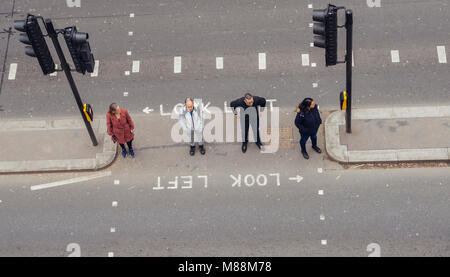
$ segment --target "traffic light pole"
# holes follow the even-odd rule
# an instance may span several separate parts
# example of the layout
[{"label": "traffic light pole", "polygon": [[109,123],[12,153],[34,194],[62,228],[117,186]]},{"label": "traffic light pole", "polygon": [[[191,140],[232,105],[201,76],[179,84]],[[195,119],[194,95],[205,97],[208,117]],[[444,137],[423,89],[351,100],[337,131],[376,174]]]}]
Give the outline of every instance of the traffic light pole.
[{"label": "traffic light pole", "polygon": [[72,76],[69,65],[68,65],[58,39],[58,35],[55,30],[52,22],[49,18],[45,20],[45,25],[47,32],[53,43],[61,63],[61,66],[64,71],[71,88],[79,109],[93,144],[93,146],[97,146],[98,144],[97,140],[94,133],[91,125],[84,114],[83,108],[83,104],[78,91],[75,83]]},{"label": "traffic light pole", "polygon": [[346,30],[346,88],[347,96],[346,119],[346,132],[351,133],[351,120],[352,98],[352,63],[353,65],[352,56],[352,44],[353,22],[353,15],[352,10],[346,10],[346,20],[345,24]]}]

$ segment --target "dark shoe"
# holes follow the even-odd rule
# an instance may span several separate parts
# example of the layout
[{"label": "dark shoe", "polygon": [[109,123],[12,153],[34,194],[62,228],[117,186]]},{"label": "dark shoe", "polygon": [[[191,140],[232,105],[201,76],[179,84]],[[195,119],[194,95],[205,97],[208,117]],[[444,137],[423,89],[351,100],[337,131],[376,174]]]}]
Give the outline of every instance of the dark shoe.
[{"label": "dark shoe", "polygon": [[247,150],[247,143],[243,143],[242,146],[242,151],[244,154]]},{"label": "dark shoe", "polygon": [[257,147],[261,150],[262,146],[262,143],[260,142],[256,142]]},{"label": "dark shoe", "polygon": [[124,149],[122,149],[122,154],[123,158],[126,158],[127,154],[127,151]]},{"label": "dark shoe", "polygon": [[129,149],[129,153],[132,158],[136,157],[135,156],[134,151],[133,149]]},{"label": "dark shoe", "polygon": [[319,147],[315,146],[312,146],[312,147],[316,152],[320,154],[321,152],[322,154],[322,151]]},{"label": "dark shoe", "polygon": [[203,145],[200,145],[199,148],[201,154],[204,155],[206,152]]},{"label": "dark shoe", "polygon": [[190,152],[189,152],[191,156],[194,156],[195,152],[195,146],[191,146],[190,148]]},{"label": "dark shoe", "polygon": [[303,152],[302,153],[302,154],[305,159],[309,159],[309,156],[307,152],[305,151]]}]

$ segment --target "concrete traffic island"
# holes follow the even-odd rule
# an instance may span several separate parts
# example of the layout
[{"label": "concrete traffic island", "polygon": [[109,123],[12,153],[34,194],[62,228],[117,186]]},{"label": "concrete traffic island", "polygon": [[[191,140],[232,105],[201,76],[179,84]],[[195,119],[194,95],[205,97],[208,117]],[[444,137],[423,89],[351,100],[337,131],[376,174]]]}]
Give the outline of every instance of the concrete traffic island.
[{"label": "concrete traffic island", "polygon": [[0,132],[3,144],[7,146],[0,149],[0,173],[16,173],[39,172],[68,171],[91,170],[98,170],[109,166],[115,159],[117,152],[117,147],[106,133],[106,127],[105,120],[97,120],[92,122],[92,126],[98,141],[98,146],[94,147],[90,139],[83,121],[79,118],[75,119],[45,120],[32,120],[0,121]]},{"label": "concrete traffic island", "polygon": [[390,162],[425,161],[450,161],[450,106],[429,106],[425,107],[396,107],[390,108],[352,109],[352,134],[347,134],[345,130],[345,111],[335,111],[325,121],[325,142],[327,154],[334,160],[343,163]]}]

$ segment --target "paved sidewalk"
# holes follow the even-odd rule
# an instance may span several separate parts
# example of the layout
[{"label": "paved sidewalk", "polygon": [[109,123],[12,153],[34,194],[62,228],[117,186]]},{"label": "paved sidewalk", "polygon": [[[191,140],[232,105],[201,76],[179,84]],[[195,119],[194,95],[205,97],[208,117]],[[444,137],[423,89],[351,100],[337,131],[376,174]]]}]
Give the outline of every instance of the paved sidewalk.
[{"label": "paved sidewalk", "polygon": [[352,114],[352,134],[347,134],[345,128],[345,111],[338,111],[331,114],[326,120],[325,124],[326,146],[327,153],[335,160],[342,163],[416,161],[441,161],[450,160],[450,106],[430,106],[428,107],[402,107],[370,109],[353,109]]},{"label": "paved sidewalk", "polygon": [[85,125],[81,118],[70,118],[72,119],[48,120],[22,120],[10,121],[6,120],[0,121],[0,135],[2,139],[2,145],[5,146],[0,148],[0,173],[39,172],[86,170],[97,170],[105,167],[112,163],[116,155],[116,145],[110,140],[109,136],[105,136],[106,130],[105,120],[97,120],[91,123],[98,142],[98,146],[94,147],[87,132]]}]

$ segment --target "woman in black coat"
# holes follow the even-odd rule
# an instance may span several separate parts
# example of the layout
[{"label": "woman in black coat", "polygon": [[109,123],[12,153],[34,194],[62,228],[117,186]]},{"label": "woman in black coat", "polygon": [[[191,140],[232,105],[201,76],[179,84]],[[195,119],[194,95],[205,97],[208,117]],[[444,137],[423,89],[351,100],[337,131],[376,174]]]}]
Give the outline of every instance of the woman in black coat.
[{"label": "woman in black coat", "polygon": [[309,159],[309,155],[306,151],[306,142],[310,137],[312,142],[312,147],[316,152],[321,153],[321,149],[317,145],[317,132],[322,122],[319,111],[313,99],[311,98],[305,98],[297,107],[297,114],[295,120],[295,125],[299,130],[301,137],[300,141],[301,151],[305,159]]}]

